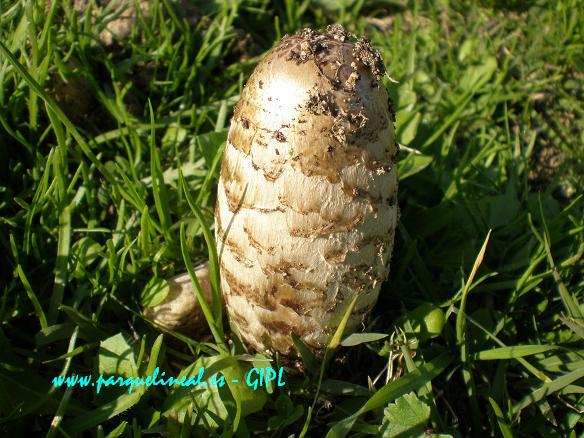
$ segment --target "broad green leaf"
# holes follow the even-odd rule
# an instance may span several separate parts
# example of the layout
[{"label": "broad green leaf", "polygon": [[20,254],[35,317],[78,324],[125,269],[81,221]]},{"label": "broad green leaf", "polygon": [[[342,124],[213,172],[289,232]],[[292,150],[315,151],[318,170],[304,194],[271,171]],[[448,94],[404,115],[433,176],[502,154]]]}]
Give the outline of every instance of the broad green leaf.
[{"label": "broad green leaf", "polygon": [[509,224],[516,216],[520,210],[520,202],[513,192],[495,196],[485,196],[479,201],[478,206],[483,216],[491,228],[495,229]]},{"label": "broad green leaf", "polygon": [[271,431],[286,427],[301,418],[303,413],[303,406],[299,405],[294,406],[294,405],[290,398],[285,393],[281,393],[278,397],[275,403],[276,415],[269,418],[267,422],[268,428]]},{"label": "broad green leaf", "polygon": [[409,145],[414,139],[417,133],[418,127],[421,120],[421,113],[419,112],[402,111],[397,113],[396,120],[396,130],[397,140],[400,144],[405,145]]},{"label": "broad green leaf", "polygon": [[458,53],[457,57],[460,62],[464,62],[464,61],[468,56],[472,54],[475,47],[477,43],[475,38],[474,37],[472,38],[468,38],[459,46]]},{"label": "broad green leaf", "polygon": [[[196,423],[214,429],[224,426],[235,418],[237,414],[237,403],[241,408],[241,416],[244,417],[262,409],[267,399],[267,395],[263,388],[254,389],[246,384],[246,375],[252,366],[236,361],[234,357],[223,355],[199,358],[196,362],[183,369],[177,378],[181,380],[184,375],[188,379],[197,377],[202,370],[201,384],[186,386],[175,386],[163,409],[164,416],[176,415],[180,423],[184,421],[188,412],[196,414]],[[222,374],[225,380],[225,386],[219,387],[211,384],[213,375],[219,376],[218,372]]]},{"label": "broad green leaf", "polygon": [[261,411],[267,400],[267,395],[263,388],[259,388],[255,390],[247,384],[246,377],[253,367],[245,362],[240,362],[232,358],[228,367],[224,368],[221,372],[224,376],[234,398],[240,401],[242,409],[242,416],[246,416],[256,412]]},{"label": "broad green leaf", "polygon": [[398,161],[398,174],[400,181],[402,181],[407,178],[415,174],[420,172],[430,165],[433,161],[433,157],[419,153],[420,152],[414,151],[416,152],[409,152],[405,158]]},{"label": "broad green leaf", "polygon": [[[82,432],[106,421],[122,413],[131,408],[139,402],[142,396],[149,389],[145,386],[141,385],[134,388],[132,393],[126,393],[112,401],[104,404],[92,411],[83,414],[66,423],[63,428],[70,434],[74,435],[78,435]],[[153,375],[154,371],[157,366],[160,349],[162,344],[163,336],[159,335],[154,343],[150,354],[150,358],[145,377]]]},{"label": "broad green leaf", "polygon": [[[395,104],[396,104],[397,114],[396,116],[405,111],[408,112],[413,108],[417,100],[417,96],[415,92],[411,87],[406,85],[403,85],[398,88],[397,98]],[[399,128],[401,120],[396,120],[396,128]]]},{"label": "broad green leaf", "polygon": [[411,437],[425,437],[425,427],[430,418],[430,407],[420,400],[413,391],[398,398],[395,402],[391,403],[385,408],[383,420],[379,430],[383,438],[394,438],[406,436]]},{"label": "broad green leaf", "polygon": [[476,90],[490,80],[497,68],[497,59],[491,56],[489,56],[484,58],[481,64],[469,67],[464,73],[459,83],[462,90],[466,91],[471,90]]},{"label": "broad green leaf", "polygon": [[[177,386],[173,388],[163,407],[162,413],[166,416],[171,416],[177,419],[180,423],[184,422],[186,417],[196,411],[196,424],[200,424],[212,429],[216,429],[224,424],[228,417],[229,413],[219,393],[220,388],[208,388],[207,381],[213,372],[212,367],[222,361],[220,356],[213,357],[204,357],[199,359],[194,363],[183,369],[177,377],[180,381],[184,376],[188,380],[193,378],[197,379],[200,372],[203,368],[202,380],[200,385],[186,386]],[[231,415],[235,414],[233,408]],[[222,368],[216,366],[215,369]]]},{"label": "broad green leaf", "polygon": [[155,276],[147,283],[143,290],[141,294],[141,303],[143,307],[152,307],[157,305],[161,303],[168,295],[170,288],[168,281],[164,279]]},{"label": "broad green leaf", "polygon": [[399,379],[386,385],[376,392],[356,413],[337,423],[330,429],[326,436],[328,438],[341,438],[347,436],[360,416],[365,413],[385,405],[401,396],[421,387],[443,372],[452,361],[453,357],[449,353],[444,353],[431,361],[422,365],[415,370],[405,375]]},{"label": "broad green leaf", "polygon": [[104,375],[108,374],[117,376],[132,377],[137,377],[137,367],[135,361],[133,347],[122,333],[118,333],[100,343],[99,354],[99,372]]}]

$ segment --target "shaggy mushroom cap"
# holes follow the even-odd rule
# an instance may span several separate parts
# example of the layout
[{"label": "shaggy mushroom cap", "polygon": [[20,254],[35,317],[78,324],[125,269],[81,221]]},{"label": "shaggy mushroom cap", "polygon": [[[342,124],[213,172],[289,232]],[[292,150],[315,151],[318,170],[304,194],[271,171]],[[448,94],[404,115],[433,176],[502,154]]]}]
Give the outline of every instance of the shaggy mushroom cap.
[{"label": "shaggy mushroom cap", "polygon": [[355,330],[376,302],[381,284],[387,278],[397,216],[397,178],[395,164],[398,149],[395,141],[392,104],[380,79],[385,72],[381,58],[365,38],[357,38],[336,24],[322,32],[305,29],[284,38],[257,66],[246,85],[232,118],[219,181],[216,214],[216,237],[221,259],[221,285],[230,317],[247,343],[257,351],[292,356],[295,352],[290,334],[295,333],[317,354],[325,348],[355,293],[359,296],[346,330]]}]

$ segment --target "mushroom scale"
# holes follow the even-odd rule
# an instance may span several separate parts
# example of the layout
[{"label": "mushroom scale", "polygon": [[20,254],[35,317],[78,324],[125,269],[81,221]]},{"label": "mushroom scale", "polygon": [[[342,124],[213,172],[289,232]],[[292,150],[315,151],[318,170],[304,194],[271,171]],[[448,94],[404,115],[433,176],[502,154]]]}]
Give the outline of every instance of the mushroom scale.
[{"label": "mushroom scale", "polygon": [[296,354],[290,334],[294,333],[318,355],[326,347],[355,293],[358,297],[345,332],[356,330],[377,300],[381,284],[387,277],[398,215],[396,157],[398,152],[393,125],[395,118],[390,99],[380,79],[385,72],[381,58],[365,38],[357,38],[336,24],[322,31],[305,29],[284,38],[257,66],[245,86],[232,118],[220,175],[215,216],[215,230],[220,259],[221,287],[230,318],[248,345],[259,352],[294,358]]}]

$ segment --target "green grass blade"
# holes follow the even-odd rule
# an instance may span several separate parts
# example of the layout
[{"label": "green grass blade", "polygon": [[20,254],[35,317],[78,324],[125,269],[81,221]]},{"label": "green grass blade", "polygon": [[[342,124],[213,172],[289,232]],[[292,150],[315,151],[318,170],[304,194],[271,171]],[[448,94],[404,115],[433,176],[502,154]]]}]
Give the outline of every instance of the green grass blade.
[{"label": "green grass blade", "polygon": [[21,266],[17,264],[16,272],[22,283],[24,287],[29,299],[33,306],[37,315],[41,328],[42,329],[46,329],[48,326],[47,319],[43,309],[27,278]]},{"label": "green grass blade", "polygon": [[185,181],[181,171],[179,169],[179,184],[191,210],[195,215],[201,225],[205,241],[207,245],[209,257],[209,276],[213,294],[213,313],[220,333],[223,333],[222,322],[222,296],[220,290],[219,267],[219,260],[214,237],[202,213],[199,208],[194,202]]},{"label": "green grass blade", "polygon": [[503,438],[513,438],[513,434],[510,427],[507,423],[502,411],[498,405],[493,399],[489,397],[489,401],[496,417],[497,422],[498,426]]},{"label": "green grass blade", "polygon": [[460,304],[460,308],[456,320],[456,334],[457,340],[460,346],[460,351],[462,366],[462,371],[463,379],[466,385],[467,393],[473,414],[474,426],[477,431],[481,429],[480,422],[480,411],[477,396],[476,386],[471,368],[471,360],[469,352],[469,341],[466,335],[466,322],[465,313],[466,301],[468,296],[468,292],[476,274],[483,260],[491,233],[490,229],[487,235],[474,263],[473,267],[464,288]]},{"label": "green grass blade", "polygon": [[520,401],[513,406],[513,411],[515,415],[518,415],[522,410],[531,405],[538,402],[547,396],[555,393],[563,389],[574,382],[584,377],[584,367],[582,367],[559,377],[553,380],[549,383],[546,383],[526,396]]},{"label": "green grass blade", "polygon": [[339,325],[336,330],[330,342],[329,341],[328,349],[333,350],[337,348],[340,345],[342,337],[349,319],[351,315],[358,298],[358,294],[355,294],[348,306]]},{"label": "green grass blade", "polygon": [[183,223],[180,228],[180,236],[181,250],[184,262],[194,287],[196,296],[216,343],[225,348],[224,341],[224,337],[220,327],[209,307],[195,273],[188,250],[185,237],[185,224]]},{"label": "green grass blade", "polygon": [[42,98],[46,105],[51,108],[54,113],[75,139],[83,152],[97,168],[108,181],[111,185],[120,186],[104,165],[97,158],[87,143],[73,124],[68,118],[59,106],[43,89],[17,60],[7,47],[0,40],[0,51],[8,60],[29,86],[38,96]]},{"label": "green grass blade", "polygon": [[66,206],[61,212],[59,216],[59,233],[57,249],[57,256],[55,268],[55,277],[53,291],[51,298],[48,317],[49,324],[52,325],[56,323],[58,315],[59,306],[63,301],[65,286],[67,284],[68,264],[71,241],[71,206]]},{"label": "green grass blade", "polygon": [[324,372],[328,362],[331,352],[338,348],[341,342],[342,337],[348,322],[358,298],[358,294],[355,294],[346,309],[340,322],[325,351],[319,374],[317,386],[312,404],[308,411],[306,419],[303,428],[298,438],[302,438],[307,434],[312,417],[313,412],[317,402],[324,375]]},{"label": "green grass blade", "polygon": [[538,354],[557,349],[559,347],[552,345],[518,345],[516,346],[510,346],[481,351],[473,354],[473,358],[477,360],[503,360],[520,358],[526,356]]},{"label": "green grass blade", "polygon": [[159,218],[162,230],[168,240],[171,236],[168,232],[171,222],[169,205],[168,200],[169,199],[161,167],[160,160],[156,147],[155,133],[154,112],[151,104],[149,101],[150,119],[151,123],[150,144],[150,152],[151,160],[150,165],[151,171],[152,189],[156,208]]}]

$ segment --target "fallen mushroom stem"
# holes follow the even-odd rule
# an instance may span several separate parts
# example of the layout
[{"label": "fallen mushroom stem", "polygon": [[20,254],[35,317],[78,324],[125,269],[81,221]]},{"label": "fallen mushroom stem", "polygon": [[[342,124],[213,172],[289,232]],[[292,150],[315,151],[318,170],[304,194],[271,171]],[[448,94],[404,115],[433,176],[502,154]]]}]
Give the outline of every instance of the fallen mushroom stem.
[{"label": "fallen mushroom stem", "polygon": [[[145,308],[143,312],[145,316],[166,329],[172,330],[198,338],[209,333],[209,328],[196,295],[189,273],[185,272],[169,279],[168,282],[170,288],[167,296],[163,301],[155,306]],[[212,302],[212,294],[209,276],[209,264],[206,262],[194,268],[196,277],[201,287],[201,290],[207,302]]]}]

